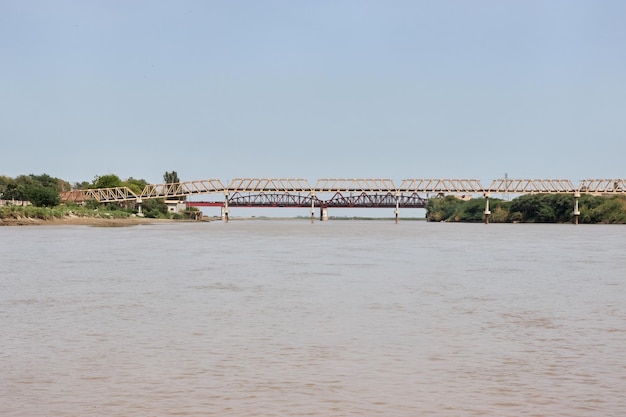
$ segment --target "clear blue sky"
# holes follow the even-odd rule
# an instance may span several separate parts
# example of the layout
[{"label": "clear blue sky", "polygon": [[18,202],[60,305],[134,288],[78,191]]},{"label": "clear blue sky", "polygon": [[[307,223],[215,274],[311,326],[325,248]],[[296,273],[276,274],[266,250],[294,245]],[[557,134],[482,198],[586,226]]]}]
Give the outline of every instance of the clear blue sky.
[{"label": "clear blue sky", "polygon": [[74,182],[109,173],[161,183],[164,171],[176,170],[182,180],[217,178],[225,181],[237,177],[319,178],[390,178],[399,183],[404,178],[475,178],[487,183],[508,173],[510,178],[571,178],[626,178],[626,1],[527,0],[333,1],[177,1],[0,0],[0,175],[47,174]]}]

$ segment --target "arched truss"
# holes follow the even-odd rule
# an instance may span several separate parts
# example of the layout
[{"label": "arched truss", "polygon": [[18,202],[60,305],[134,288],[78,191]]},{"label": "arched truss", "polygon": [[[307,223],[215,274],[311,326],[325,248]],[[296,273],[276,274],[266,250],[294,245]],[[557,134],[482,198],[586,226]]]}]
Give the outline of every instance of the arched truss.
[{"label": "arched truss", "polygon": [[312,203],[316,205],[317,200],[309,194],[303,195],[284,192],[274,193],[268,193],[264,192],[258,193],[247,193],[243,194],[239,192],[235,192],[228,197],[228,205],[232,207],[311,207]]},{"label": "arched truss", "polygon": [[357,207],[366,208],[395,208],[396,206],[406,208],[424,208],[427,200],[414,193],[410,195],[399,195],[396,193],[373,194],[364,192],[359,194],[346,196],[340,192],[336,192],[330,199],[324,201],[320,200],[320,206],[325,207],[334,207],[353,208]]},{"label": "arched truss", "polygon": [[378,194],[364,193],[345,195],[339,192],[335,193],[331,198],[324,200],[310,194],[276,193],[243,193],[235,192],[228,199],[228,205],[232,207],[314,207],[371,208],[395,207],[412,208],[424,208],[427,201],[428,200],[414,193],[410,195],[398,195],[394,193]]}]

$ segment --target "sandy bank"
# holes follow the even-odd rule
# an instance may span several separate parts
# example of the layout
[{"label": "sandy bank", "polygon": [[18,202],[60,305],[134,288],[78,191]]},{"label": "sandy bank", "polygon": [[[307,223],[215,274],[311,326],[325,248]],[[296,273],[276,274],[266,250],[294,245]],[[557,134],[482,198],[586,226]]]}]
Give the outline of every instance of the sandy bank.
[{"label": "sandy bank", "polygon": [[105,218],[89,217],[67,216],[63,218],[55,218],[46,220],[30,218],[10,219],[0,219],[0,226],[12,226],[51,225],[82,225],[98,227],[121,227],[148,224],[152,224],[180,222],[185,222],[190,220],[151,219],[153,218],[130,217],[128,218]]}]

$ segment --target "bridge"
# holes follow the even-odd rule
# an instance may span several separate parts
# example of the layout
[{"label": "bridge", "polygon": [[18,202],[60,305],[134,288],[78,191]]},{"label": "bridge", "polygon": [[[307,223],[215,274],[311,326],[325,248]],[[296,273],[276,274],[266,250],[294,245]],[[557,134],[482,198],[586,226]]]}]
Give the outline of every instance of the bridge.
[{"label": "bridge", "polygon": [[605,195],[626,193],[626,179],[589,179],[580,181],[578,185],[567,179],[496,179],[486,188],[478,179],[404,179],[398,186],[390,179],[340,179],[326,178],[317,180],[313,186],[304,178],[235,178],[226,185],[218,179],[212,179],[174,183],[147,185],[139,195],[126,187],[78,190],[61,193],[61,201],[80,203],[91,200],[103,203],[130,203],[138,205],[140,210],[143,200],[155,198],[172,199],[181,199],[197,195],[222,195],[224,200],[200,201],[186,201],[188,207],[216,206],[222,208],[222,217],[228,222],[229,207],[310,207],[313,220],[315,208],[319,208],[321,220],[327,219],[328,208],[394,208],[397,223],[399,208],[424,208],[430,195],[452,195],[471,196],[479,194],[486,198],[485,221],[489,219],[489,199],[492,194],[526,194],[547,193],[572,194],[575,200],[574,213],[576,223],[578,218],[578,199],[581,194]]}]

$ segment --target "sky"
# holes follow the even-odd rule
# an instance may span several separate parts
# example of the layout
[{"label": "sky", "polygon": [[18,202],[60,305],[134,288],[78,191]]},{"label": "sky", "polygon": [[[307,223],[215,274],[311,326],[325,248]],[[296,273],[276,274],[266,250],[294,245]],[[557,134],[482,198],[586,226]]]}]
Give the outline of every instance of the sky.
[{"label": "sky", "polygon": [[47,174],[74,183],[109,174],[162,183],[164,171],[176,171],[182,181],[219,179],[226,184],[233,178],[304,178],[314,185],[319,178],[390,178],[396,183],[412,178],[478,178],[486,186],[497,178],[560,178],[574,181],[591,178],[626,178],[626,2],[619,0],[424,0],[191,1],[133,0],[0,0],[0,175]]}]

